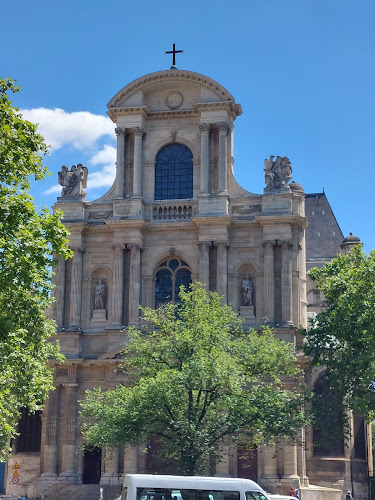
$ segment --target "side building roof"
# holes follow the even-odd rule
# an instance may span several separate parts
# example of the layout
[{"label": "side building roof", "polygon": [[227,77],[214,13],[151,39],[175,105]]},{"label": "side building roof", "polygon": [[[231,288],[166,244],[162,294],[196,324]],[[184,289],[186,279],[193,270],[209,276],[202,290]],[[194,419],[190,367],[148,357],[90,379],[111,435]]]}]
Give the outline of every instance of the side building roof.
[{"label": "side building roof", "polygon": [[308,226],[306,230],[306,249],[307,271],[312,267],[320,267],[325,261],[329,261],[340,253],[340,246],[343,240],[343,234],[326,196],[324,192],[320,193],[316,193],[306,194],[305,205],[305,213],[308,220]]}]

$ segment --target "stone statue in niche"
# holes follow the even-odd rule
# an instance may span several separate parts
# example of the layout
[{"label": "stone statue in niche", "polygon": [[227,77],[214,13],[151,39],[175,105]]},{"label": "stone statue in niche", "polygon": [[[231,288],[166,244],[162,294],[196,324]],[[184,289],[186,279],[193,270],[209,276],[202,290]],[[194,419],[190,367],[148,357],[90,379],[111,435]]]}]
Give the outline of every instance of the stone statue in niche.
[{"label": "stone statue in niche", "polygon": [[94,309],[97,310],[105,309],[106,288],[105,284],[103,283],[102,279],[99,279],[99,281],[95,289],[95,298]]},{"label": "stone statue in niche", "polygon": [[58,174],[58,182],[62,187],[61,196],[72,197],[83,197],[87,194],[82,189],[87,187],[87,183],[88,169],[81,164],[77,164],[72,166],[70,171],[67,166],[63,165],[61,170]]},{"label": "stone statue in niche", "polygon": [[288,184],[292,177],[292,171],[290,162],[287,157],[283,157],[277,156],[275,161],[273,160],[275,156],[271,155],[269,159],[264,161],[265,165],[264,172],[265,170],[265,179],[266,187],[264,190],[265,192],[270,191],[290,191]]},{"label": "stone statue in niche", "polygon": [[243,305],[246,306],[253,306],[253,286],[251,278],[247,275],[246,275],[242,282],[242,287]]}]

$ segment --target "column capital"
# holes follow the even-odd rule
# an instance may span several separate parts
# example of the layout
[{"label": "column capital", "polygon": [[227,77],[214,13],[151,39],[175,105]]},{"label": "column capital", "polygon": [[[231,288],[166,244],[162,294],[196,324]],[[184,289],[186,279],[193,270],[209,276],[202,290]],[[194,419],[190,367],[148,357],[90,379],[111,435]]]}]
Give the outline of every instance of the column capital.
[{"label": "column capital", "polygon": [[202,132],[206,132],[208,133],[210,131],[211,127],[210,123],[201,123],[199,126],[200,131]]},{"label": "column capital", "polygon": [[76,253],[80,252],[83,253],[85,251],[83,247],[81,246],[74,246],[70,248],[72,249],[71,250],[75,253],[78,252]]},{"label": "column capital", "polygon": [[201,247],[206,246],[208,247],[212,246],[212,242],[210,241],[199,241],[197,244],[197,245],[200,249]]},{"label": "column capital", "polygon": [[214,246],[217,247],[222,246],[229,247],[229,241],[225,240],[221,240],[223,241],[217,241],[213,242]]},{"label": "column capital", "polygon": [[125,245],[121,243],[117,243],[113,245],[112,244],[111,248],[115,253],[125,249]]},{"label": "column capital", "polygon": [[140,250],[144,250],[142,249],[144,248],[142,244],[138,243],[128,243],[130,244],[126,244],[126,248],[127,250],[131,250],[132,248],[136,248]]},{"label": "column capital", "polygon": [[280,240],[276,243],[279,245],[283,247],[283,248],[287,247],[288,248],[293,246],[293,242],[290,240]]},{"label": "column capital", "polygon": [[135,127],[131,129],[133,130],[132,131],[135,136],[139,136],[143,137],[144,134],[145,136],[145,132],[143,128],[144,127]]},{"label": "column capital", "polygon": [[271,246],[275,246],[276,245],[276,241],[274,240],[265,240],[262,242],[262,246],[265,247],[269,245]]},{"label": "column capital", "polygon": [[227,134],[229,130],[229,126],[228,122],[220,122],[216,124],[220,132],[221,133],[225,133],[225,135]]},{"label": "column capital", "polygon": [[125,137],[127,134],[127,129],[122,127],[117,127],[116,126],[115,131],[116,136],[120,137],[123,136]]}]

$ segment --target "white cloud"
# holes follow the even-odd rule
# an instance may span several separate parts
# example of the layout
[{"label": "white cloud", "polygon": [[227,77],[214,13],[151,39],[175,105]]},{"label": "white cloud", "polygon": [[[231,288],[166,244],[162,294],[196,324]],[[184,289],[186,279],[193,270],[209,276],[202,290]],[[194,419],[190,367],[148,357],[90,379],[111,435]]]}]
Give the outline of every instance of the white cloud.
[{"label": "white cloud", "polygon": [[88,189],[94,189],[104,187],[109,187],[112,185],[115,178],[116,170],[115,162],[116,160],[116,148],[107,144],[105,144],[103,148],[94,154],[89,160],[88,164],[95,165],[102,165],[100,171],[93,172],[89,170],[88,181]]},{"label": "white cloud", "polygon": [[114,140],[114,125],[110,119],[103,115],[96,115],[87,111],[73,112],[69,113],[59,108],[52,109],[42,108],[37,108],[33,109],[25,109],[21,111],[25,119],[38,124],[38,131],[45,139],[46,143],[56,150],[65,146],[72,146],[79,151],[91,150],[96,147],[96,141],[103,136],[111,136]]},{"label": "white cloud", "polygon": [[52,194],[56,194],[60,195],[62,187],[59,185],[54,185],[44,191],[44,194],[48,194],[46,195]]}]

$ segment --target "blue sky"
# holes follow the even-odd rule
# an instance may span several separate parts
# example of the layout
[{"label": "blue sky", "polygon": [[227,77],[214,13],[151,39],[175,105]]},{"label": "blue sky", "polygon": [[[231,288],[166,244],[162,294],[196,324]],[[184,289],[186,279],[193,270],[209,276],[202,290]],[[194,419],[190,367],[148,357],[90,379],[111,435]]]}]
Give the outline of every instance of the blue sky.
[{"label": "blue sky", "polygon": [[222,84],[242,106],[244,114],[235,121],[235,175],[239,183],[251,192],[261,193],[264,186],[263,161],[271,155],[289,156],[293,170],[293,180],[300,183],[308,193],[325,191],[344,235],[352,232],[361,238],[367,251],[375,247],[374,215],[375,201],[374,149],[375,129],[375,0],[210,0],[106,1],[66,0],[62,2],[20,0],[2,4],[0,26],[3,47],[0,56],[0,75],[13,77],[22,88],[21,93],[13,97],[14,104],[20,107],[28,119],[39,123],[41,132],[52,147],[46,163],[52,174],[48,179],[32,187],[37,204],[51,206],[58,196],[57,174],[62,165],[85,164],[89,169],[88,199],[94,199],[107,191],[113,181],[115,137],[112,124],[106,116],[106,104],[124,86],[139,76],[171,67],[171,57],[164,54],[174,43],[185,52],[177,57],[178,68],[205,74]]}]

